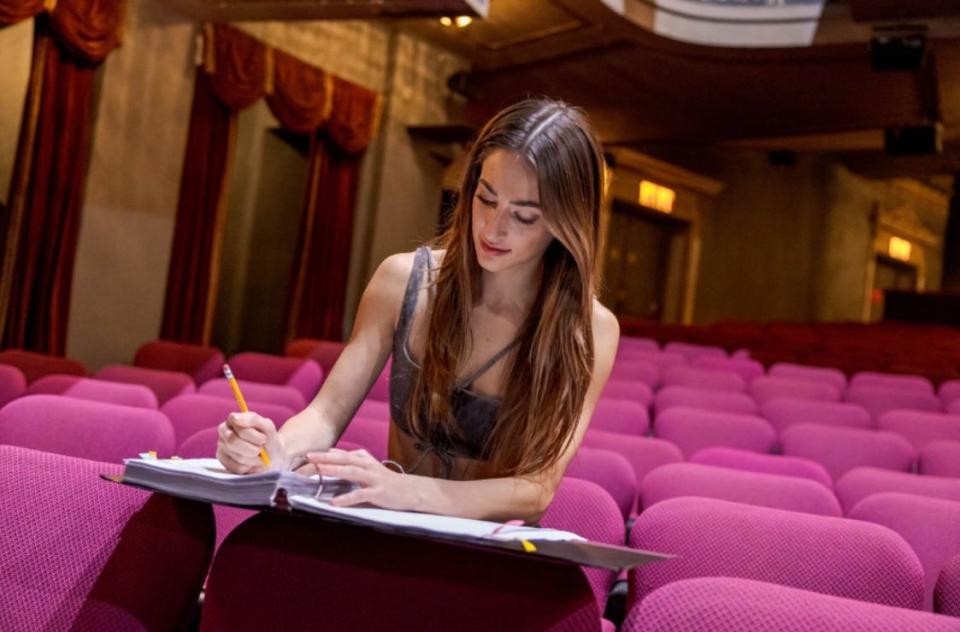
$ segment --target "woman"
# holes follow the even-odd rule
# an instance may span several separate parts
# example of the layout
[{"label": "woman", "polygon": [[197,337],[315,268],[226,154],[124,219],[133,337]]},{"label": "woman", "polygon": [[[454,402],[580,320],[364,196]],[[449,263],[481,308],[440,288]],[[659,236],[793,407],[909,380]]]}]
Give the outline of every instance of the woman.
[{"label": "woman", "polygon": [[[387,258],[377,269],[362,297],[351,337],[314,401],[277,431],[272,422],[253,413],[234,413],[221,425],[217,457],[231,471],[246,473],[263,468],[257,452],[264,446],[274,466],[288,467],[305,457],[319,473],[355,481],[360,487],[331,501],[341,507],[366,502],[380,507],[495,520],[538,520],[550,502],[565,469],[579,445],[612,365],[619,334],[617,320],[595,297],[598,227],[603,184],[603,155],[584,113],[554,100],[527,100],[502,110],[484,127],[470,152],[454,216],[436,251],[427,247]],[[362,450],[350,452],[332,448],[392,353],[390,455],[394,470]]]}]

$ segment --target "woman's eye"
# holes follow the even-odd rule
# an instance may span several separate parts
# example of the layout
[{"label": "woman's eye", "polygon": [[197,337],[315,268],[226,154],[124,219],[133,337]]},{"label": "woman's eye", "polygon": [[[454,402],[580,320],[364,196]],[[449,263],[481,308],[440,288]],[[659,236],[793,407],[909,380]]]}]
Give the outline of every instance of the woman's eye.
[{"label": "woman's eye", "polygon": [[486,206],[492,207],[496,207],[496,202],[492,200],[490,200],[478,195],[477,198],[480,202]]},{"label": "woman's eye", "polygon": [[514,217],[521,223],[526,225],[530,225],[537,221],[535,217],[531,218],[527,218],[522,216],[518,214],[514,214]]}]

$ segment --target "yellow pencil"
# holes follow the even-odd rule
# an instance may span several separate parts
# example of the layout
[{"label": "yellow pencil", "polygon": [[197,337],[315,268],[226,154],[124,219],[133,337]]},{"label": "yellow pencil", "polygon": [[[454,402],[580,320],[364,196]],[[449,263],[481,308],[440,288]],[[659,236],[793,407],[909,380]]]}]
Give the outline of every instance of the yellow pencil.
[{"label": "yellow pencil", "polygon": [[[248,412],[249,410],[241,392],[237,381],[228,364],[223,364],[223,372],[225,377],[230,385],[236,400],[242,412]],[[270,468],[270,460],[265,448],[261,448],[259,454],[261,459],[266,466]]]}]

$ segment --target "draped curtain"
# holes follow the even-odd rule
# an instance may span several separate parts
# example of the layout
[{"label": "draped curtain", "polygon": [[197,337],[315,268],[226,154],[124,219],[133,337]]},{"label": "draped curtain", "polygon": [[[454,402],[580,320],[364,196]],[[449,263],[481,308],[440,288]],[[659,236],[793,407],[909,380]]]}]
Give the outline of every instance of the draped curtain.
[{"label": "draped curtain", "polygon": [[9,203],[0,218],[0,325],[3,347],[17,347],[62,355],[64,350],[70,295],[84,189],[91,146],[95,73],[100,63],[119,43],[123,16],[121,3],[114,0],[61,0],[55,3],[32,0],[0,0],[0,26],[36,16],[33,57],[11,184]]},{"label": "draped curtain", "polygon": [[[340,338],[353,212],[361,154],[375,133],[379,114],[379,95],[339,79],[288,54],[266,46],[246,34],[225,25],[209,25],[204,28],[204,59],[202,69],[198,69],[167,289],[161,336],[167,339],[207,344],[211,334],[226,203],[226,191],[238,111],[263,98],[284,129],[312,136],[300,237],[294,257],[293,284],[288,302],[288,335],[318,335],[324,331]],[[317,260],[325,262],[322,267],[315,267]]]}]

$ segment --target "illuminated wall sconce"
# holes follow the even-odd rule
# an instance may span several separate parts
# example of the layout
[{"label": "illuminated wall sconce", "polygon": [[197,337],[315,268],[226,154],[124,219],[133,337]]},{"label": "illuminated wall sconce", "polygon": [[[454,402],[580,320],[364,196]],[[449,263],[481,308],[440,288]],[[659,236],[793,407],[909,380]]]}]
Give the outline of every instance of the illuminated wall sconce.
[{"label": "illuminated wall sconce", "polygon": [[440,23],[445,27],[450,27],[455,25],[459,28],[464,28],[470,25],[473,21],[472,17],[463,15],[452,18],[448,16],[440,17]]},{"label": "illuminated wall sconce", "polygon": [[675,191],[671,189],[646,180],[641,180],[639,190],[639,203],[644,206],[666,213],[672,213],[676,196]]},{"label": "illuminated wall sconce", "polygon": [[912,245],[910,241],[891,235],[888,246],[888,253],[890,257],[902,261],[910,261],[912,250]]}]

